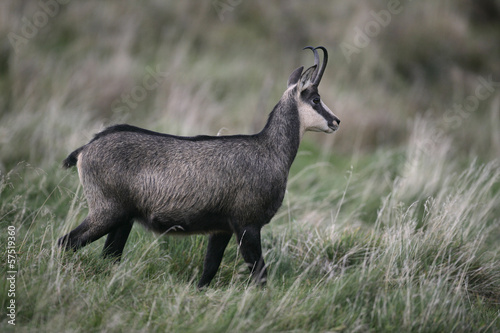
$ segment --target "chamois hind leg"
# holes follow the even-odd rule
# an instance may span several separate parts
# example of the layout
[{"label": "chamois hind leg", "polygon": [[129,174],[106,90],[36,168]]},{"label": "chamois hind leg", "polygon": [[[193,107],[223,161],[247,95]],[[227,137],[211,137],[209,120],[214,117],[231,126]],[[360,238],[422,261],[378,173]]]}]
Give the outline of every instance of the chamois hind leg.
[{"label": "chamois hind leg", "polygon": [[107,234],[123,220],[119,217],[109,214],[102,213],[98,214],[93,213],[93,214],[88,215],[80,225],[69,233],[65,235],[58,240],[58,245],[68,250],[71,249],[75,251],[84,246],[98,239]]},{"label": "chamois hind leg", "polygon": [[206,256],[205,258],[203,271],[202,276],[198,284],[198,288],[200,289],[206,286],[208,286],[215,275],[219,267],[225,250],[232,235],[231,233],[217,233],[210,235]]},{"label": "chamois hind leg", "polygon": [[122,223],[110,231],[107,237],[103,250],[103,257],[111,257],[120,260],[126,243],[129,235],[131,231],[133,225],[133,221],[123,221]]},{"label": "chamois hind leg", "polygon": [[262,254],[260,228],[258,227],[248,226],[236,231],[237,239],[241,253],[245,261],[248,266],[253,278],[257,284],[264,285],[267,279],[267,272]]}]

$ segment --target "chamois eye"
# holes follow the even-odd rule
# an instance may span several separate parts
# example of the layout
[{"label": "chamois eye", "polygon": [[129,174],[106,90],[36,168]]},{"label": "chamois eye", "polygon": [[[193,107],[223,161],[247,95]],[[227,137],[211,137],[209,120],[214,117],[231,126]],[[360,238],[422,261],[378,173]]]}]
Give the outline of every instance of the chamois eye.
[{"label": "chamois eye", "polygon": [[319,104],[320,103],[320,99],[321,98],[317,97],[313,99],[313,103],[315,104]]}]

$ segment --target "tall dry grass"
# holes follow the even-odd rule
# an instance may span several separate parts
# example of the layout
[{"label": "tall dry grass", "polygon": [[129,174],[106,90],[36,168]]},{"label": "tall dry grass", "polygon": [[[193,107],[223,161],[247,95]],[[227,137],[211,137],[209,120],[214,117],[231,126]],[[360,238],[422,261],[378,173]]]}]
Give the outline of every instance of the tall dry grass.
[{"label": "tall dry grass", "polygon": [[[330,51],[330,62],[321,89],[324,100],[342,119],[344,128],[333,138],[311,136],[314,140],[343,153],[372,151],[378,147],[404,145],[410,138],[411,123],[416,115],[428,114],[442,132],[451,136],[458,150],[488,158],[498,157],[498,85],[470,112],[456,113],[454,104],[464,105],[480,86],[478,79],[491,77],[498,83],[498,20],[481,19],[481,15],[496,15],[494,10],[484,11],[494,5],[492,1],[474,2],[463,0],[450,3],[439,1],[400,2],[399,13],[390,15],[387,23],[377,23],[374,15],[390,9],[387,1],[349,3],[316,1],[312,4],[289,3],[241,2],[223,12],[213,4],[154,2],[72,2],[58,6],[54,16],[46,14],[48,20],[26,39],[27,24],[45,12],[38,1],[7,1],[2,3],[0,30],[7,38],[2,41],[0,80],[2,95],[0,110],[1,165],[4,172],[21,160],[45,164],[63,156],[66,151],[88,139],[92,133],[108,124],[125,121],[177,134],[216,133],[223,127],[230,133],[251,133],[259,130],[283,91],[287,77],[295,67],[313,62],[309,54],[300,50],[306,45],[324,44]],[[162,84],[131,101],[133,108],[123,102],[123,97],[139,91],[150,68],[154,68],[164,74]],[[369,31],[370,26],[375,33],[358,51],[347,58],[342,45],[360,46],[356,31]]]},{"label": "tall dry grass", "polygon": [[[11,33],[22,35],[24,25],[43,10],[39,1],[1,1],[0,7],[0,53],[0,229],[14,224],[18,231],[18,331],[294,331],[412,331],[500,332],[498,310],[500,299],[499,245],[499,132],[500,96],[495,82],[488,90],[481,79],[499,82],[499,1],[400,1],[401,9],[348,60],[341,43],[356,44],[356,32],[376,23],[373,13],[389,10],[389,1],[236,2],[110,1],[68,2],[17,49],[8,38]],[[202,294],[194,290],[206,245],[204,237],[179,238],[158,237],[134,227],[122,264],[113,265],[99,258],[102,240],[75,254],[61,253],[55,245],[56,239],[73,227],[86,215],[86,205],[76,174],[59,169],[60,160],[106,125],[124,122],[179,135],[253,133],[263,128],[267,115],[283,93],[288,76],[297,66],[312,64],[311,54],[300,49],[307,45],[324,45],[330,52],[330,62],[320,87],[321,96],[343,121],[336,135],[307,134],[292,169],[283,208],[264,230],[263,242],[270,273],[268,289],[260,290],[248,284],[248,274],[234,242],[229,247],[213,287]],[[154,71],[157,85],[147,85]],[[2,309],[9,300],[2,291]],[[1,329],[10,328],[3,319]],[[0,289],[8,288],[3,278]]]}]

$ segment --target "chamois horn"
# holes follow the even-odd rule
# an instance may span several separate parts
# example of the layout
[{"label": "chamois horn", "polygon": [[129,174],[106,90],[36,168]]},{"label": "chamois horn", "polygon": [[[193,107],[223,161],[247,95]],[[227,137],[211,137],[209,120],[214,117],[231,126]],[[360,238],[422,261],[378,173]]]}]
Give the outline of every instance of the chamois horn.
[{"label": "chamois horn", "polygon": [[[318,86],[321,80],[327,64],[328,60],[328,55],[327,51],[323,46],[319,46],[315,48],[311,47],[312,46],[308,46],[303,49],[310,49],[313,51],[314,55],[314,65],[318,67],[316,68],[315,72],[315,75],[313,80],[313,84],[314,86]],[[323,63],[320,68],[320,58],[317,49],[321,49],[323,52],[324,56],[323,61]]]}]

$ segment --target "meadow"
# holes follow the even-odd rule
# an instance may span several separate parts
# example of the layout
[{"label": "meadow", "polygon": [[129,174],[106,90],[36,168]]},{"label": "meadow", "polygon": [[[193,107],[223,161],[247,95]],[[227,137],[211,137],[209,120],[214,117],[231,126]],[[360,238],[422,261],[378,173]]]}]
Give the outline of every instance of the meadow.
[{"label": "meadow", "polygon": [[[0,97],[0,241],[3,245],[0,331],[5,332],[377,332],[500,332],[500,61],[500,5],[498,1],[321,1],[178,1],[7,1],[0,2],[0,7]],[[211,287],[198,292],[197,288],[207,244],[206,236],[174,237],[156,235],[135,224],[119,265],[100,257],[104,238],[75,253],[62,252],[56,245],[57,239],[79,224],[88,212],[76,170],[62,170],[61,160],[107,125],[124,122],[154,130],[180,135],[256,133],[264,126],[267,116],[285,89],[288,76],[296,67],[313,64],[312,54],[301,49],[308,45],[324,45],[331,56],[319,90],[325,102],[343,122],[336,134],[306,133],[290,173],[286,197],[278,214],[263,230],[263,248],[269,274],[266,288],[254,286],[233,238]]]}]

